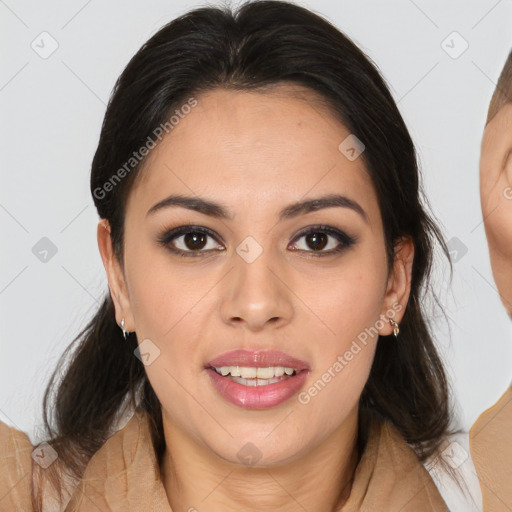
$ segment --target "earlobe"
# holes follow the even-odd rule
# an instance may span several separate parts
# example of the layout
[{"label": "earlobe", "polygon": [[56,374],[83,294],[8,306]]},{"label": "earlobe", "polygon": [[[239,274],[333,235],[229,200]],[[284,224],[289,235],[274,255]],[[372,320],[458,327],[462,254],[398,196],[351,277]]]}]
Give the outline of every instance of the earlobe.
[{"label": "earlobe", "polygon": [[97,238],[100,254],[107,276],[111,296],[114,303],[116,315],[116,322],[120,325],[123,317],[125,321],[125,329],[130,332],[135,330],[127,289],[124,273],[121,265],[113,251],[110,226],[107,220],[101,219],[98,224],[97,231]]},{"label": "earlobe", "polygon": [[404,313],[409,298],[411,286],[413,261],[414,259],[414,244],[411,238],[405,236],[395,244],[395,248],[393,268],[388,280],[388,285],[384,302],[381,316],[384,320],[384,327],[378,330],[380,335],[388,335],[393,334],[396,328],[390,321],[391,319],[399,325]]}]

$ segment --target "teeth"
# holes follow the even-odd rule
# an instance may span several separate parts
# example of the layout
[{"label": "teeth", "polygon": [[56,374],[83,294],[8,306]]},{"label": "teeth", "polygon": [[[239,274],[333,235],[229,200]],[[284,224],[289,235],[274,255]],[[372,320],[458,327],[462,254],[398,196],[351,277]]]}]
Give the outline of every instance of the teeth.
[{"label": "teeth", "polygon": [[257,368],[257,378],[262,379],[269,379],[273,377],[274,375],[274,368],[272,367],[267,367],[265,368]]},{"label": "teeth", "polygon": [[[259,380],[257,381],[268,380],[285,375],[291,376],[296,371],[292,368],[288,367],[259,367],[227,366],[214,369],[223,376],[231,375],[233,377],[239,377],[243,379],[251,379],[255,382],[257,378]],[[246,385],[256,385],[256,383],[250,383]]]},{"label": "teeth", "polygon": [[254,367],[239,367],[240,375],[243,378],[248,379],[252,379],[257,377],[257,374],[258,368]]},{"label": "teeth", "polygon": [[263,386],[277,382],[278,382],[284,379],[279,377],[268,379],[262,379],[258,378],[254,379],[246,379],[239,377],[227,377],[235,382],[250,387]]}]

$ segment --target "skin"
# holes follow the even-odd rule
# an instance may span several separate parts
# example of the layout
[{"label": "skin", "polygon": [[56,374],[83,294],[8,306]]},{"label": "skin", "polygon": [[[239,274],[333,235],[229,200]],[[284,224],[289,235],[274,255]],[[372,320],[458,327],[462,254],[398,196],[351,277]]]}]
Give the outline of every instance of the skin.
[{"label": "skin", "polygon": [[[102,220],[98,226],[98,241],[119,323],[124,317],[126,330],[136,331],[139,343],[149,337],[161,353],[145,370],[162,406],[164,430],[167,448],[162,466],[162,479],[173,511],[220,510],[296,511],[299,504],[310,512],[332,510],[346,501],[357,462],[356,449],[358,401],[369,374],[377,340],[375,336],[323,390],[305,406],[294,397],[277,406],[263,410],[244,410],[225,401],[211,384],[203,365],[215,356],[237,348],[281,350],[309,363],[311,370],[303,389],[309,388],[348,349],[359,333],[372,326],[395,305],[402,308],[393,318],[400,323],[409,295],[414,245],[406,239],[400,243],[390,272],[386,258],[382,221],[374,189],[361,157],[351,163],[337,148],[350,132],[322,105],[312,91],[287,84],[266,92],[214,90],[196,97],[199,103],[151,153],[140,178],[128,198],[125,223],[124,268],[113,255],[108,224]],[[158,235],[167,229],[190,224],[211,228],[219,240],[208,238],[206,256],[179,257],[157,243]],[[325,223],[358,239],[341,253],[315,257],[315,246],[299,235],[306,227]],[[148,216],[148,209],[168,196],[176,193],[207,198],[223,204],[233,215],[232,219],[219,219],[179,207],[166,208]],[[361,205],[367,218],[347,207],[330,207],[279,222],[278,212],[291,203],[337,192]],[[235,250],[247,236],[252,236],[264,250],[254,262],[248,264]],[[241,463],[236,454],[250,441],[262,456],[251,468]],[[391,335],[392,327],[388,321],[380,323],[379,335]],[[186,251],[183,236],[173,242]],[[324,252],[340,244],[333,237]]]},{"label": "skin", "polygon": [[[482,139],[480,163],[480,186],[481,204],[493,275],[503,304],[512,319],[512,130],[512,103],[505,103],[487,124]],[[480,483],[485,510],[494,511],[509,509],[512,502],[512,446],[510,442],[510,434],[512,423],[512,387],[509,387],[495,405],[482,413],[472,427],[470,433],[470,443],[471,453]]]},{"label": "skin", "polygon": [[487,125],[484,131],[481,148],[480,171],[480,183],[481,203],[493,274],[500,296],[509,316],[512,316],[512,178],[512,104],[505,104]]}]

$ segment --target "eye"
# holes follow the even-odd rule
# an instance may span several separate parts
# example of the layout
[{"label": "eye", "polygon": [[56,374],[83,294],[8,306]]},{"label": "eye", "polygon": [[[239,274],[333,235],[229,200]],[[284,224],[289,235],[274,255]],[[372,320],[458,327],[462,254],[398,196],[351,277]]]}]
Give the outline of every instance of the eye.
[{"label": "eye", "polygon": [[[172,252],[181,256],[203,256],[214,251],[225,251],[224,247],[217,241],[219,237],[212,231],[206,227],[188,225],[166,231],[158,237],[158,243]],[[311,227],[296,236],[290,247],[294,251],[308,252],[312,256],[326,256],[342,252],[356,243],[356,239],[337,229],[329,226],[320,225]]]},{"label": "eye", "polygon": [[298,250],[313,253],[312,256],[323,256],[341,252],[347,249],[355,243],[355,239],[344,232],[329,226],[318,225],[310,228],[297,236],[293,244],[292,250]]},{"label": "eye", "polygon": [[196,226],[183,226],[178,228],[168,231],[158,237],[158,242],[169,250],[182,256],[192,256],[203,255],[203,253],[219,250],[224,250],[223,246],[216,242],[216,236],[212,231],[207,228]]}]

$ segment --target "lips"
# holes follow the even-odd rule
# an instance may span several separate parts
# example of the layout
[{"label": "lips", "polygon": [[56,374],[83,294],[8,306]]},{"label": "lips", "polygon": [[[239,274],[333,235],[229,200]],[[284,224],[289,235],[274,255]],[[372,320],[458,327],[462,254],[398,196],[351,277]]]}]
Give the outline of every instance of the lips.
[{"label": "lips", "polygon": [[234,366],[251,367],[285,367],[292,368],[298,372],[304,370],[309,370],[309,366],[306,362],[279,351],[259,351],[235,350],[223,354],[213,359],[206,364],[206,368],[217,368]]},{"label": "lips", "polygon": [[276,406],[288,400],[302,388],[309,372],[309,366],[306,362],[279,351],[258,351],[236,350],[221,355],[208,362],[205,366],[211,382],[218,393],[230,403],[243,408],[252,409],[264,409]]}]

